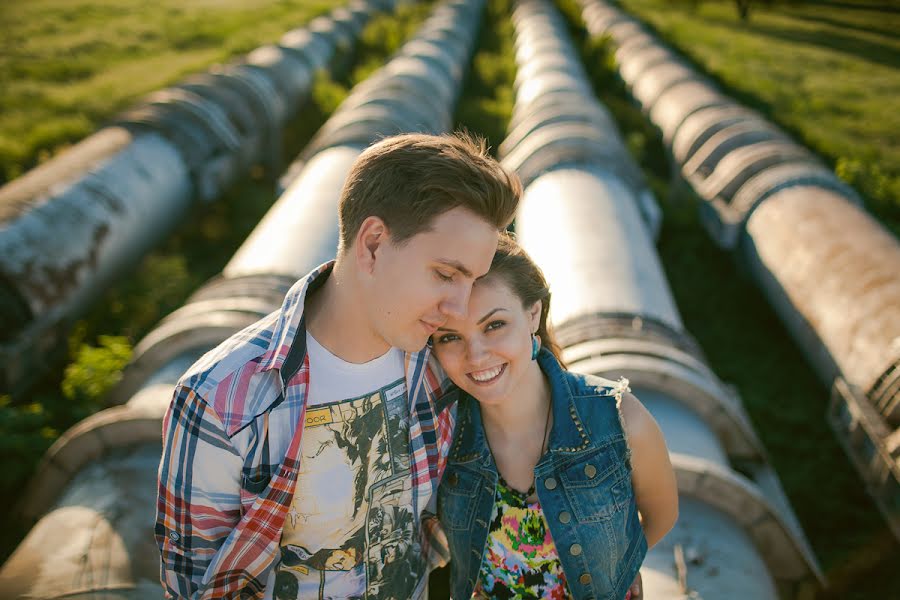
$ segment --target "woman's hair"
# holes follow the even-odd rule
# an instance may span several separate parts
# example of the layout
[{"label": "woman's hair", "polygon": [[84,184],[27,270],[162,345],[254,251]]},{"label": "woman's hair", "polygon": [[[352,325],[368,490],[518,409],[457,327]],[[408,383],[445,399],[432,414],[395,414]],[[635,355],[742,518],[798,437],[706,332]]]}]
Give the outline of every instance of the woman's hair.
[{"label": "woman's hair", "polygon": [[561,351],[554,338],[548,324],[551,294],[543,272],[511,235],[505,233],[500,236],[500,241],[486,278],[498,277],[509,286],[512,291],[521,301],[525,309],[530,309],[538,300],[542,301],[541,313],[537,333],[540,337],[542,346],[548,349],[563,366]]}]

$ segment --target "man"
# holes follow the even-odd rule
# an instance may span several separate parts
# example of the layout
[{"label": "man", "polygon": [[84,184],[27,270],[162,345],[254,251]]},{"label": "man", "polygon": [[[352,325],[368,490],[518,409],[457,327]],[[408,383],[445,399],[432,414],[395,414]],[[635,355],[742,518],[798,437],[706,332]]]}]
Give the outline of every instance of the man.
[{"label": "man", "polygon": [[193,365],[178,383],[164,424],[156,532],[162,560],[162,581],[169,596],[201,598],[415,598],[423,594],[430,551],[419,522],[439,482],[452,434],[451,395],[442,395],[442,379],[425,346],[428,337],[451,316],[464,316],[474,280],[488,271],[501,231],[511,222],[522,189],[517,179],[487,155],[484,144],[462,136],[411,135],[388,138],[364,151],[351,169],[339,204],[340,242],[335,262],[321,266],[292,286],[279,310],[224,342]]}]

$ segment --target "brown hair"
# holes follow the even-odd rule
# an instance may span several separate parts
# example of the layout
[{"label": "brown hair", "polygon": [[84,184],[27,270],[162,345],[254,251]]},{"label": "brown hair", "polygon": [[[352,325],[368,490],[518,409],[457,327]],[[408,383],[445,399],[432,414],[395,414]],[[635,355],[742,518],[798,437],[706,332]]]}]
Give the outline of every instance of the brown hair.
[{"label": "brown hair", "polygon": [[518,177],[504,168],[489,155],[484,139],[462,132],[451,135],[404,134],[384,139],[365,150],[356,160],[343,188],[339,205],[340,243],[339,253],[350,247],[364,220],[372,215],[381,218],[388,227],[394,244],[402,244],[415,235],[429,229],[434,218],[460,205],[503,231],[512,220],[522,189]]},{"label": "brown hair", "polygon": [[500,278],[522,302],[523,308],[530,309],[538,300],[542,301],[539,324],[536,334],[540,337],[542,346],[550,351],[563,367],[566,367],[561,356],[561,350],[554,337],[548,323],[551,294],[545,277],[541,269],[515,240],[511,235],[502,235],[491,265],[487,278],[496,277]]}]

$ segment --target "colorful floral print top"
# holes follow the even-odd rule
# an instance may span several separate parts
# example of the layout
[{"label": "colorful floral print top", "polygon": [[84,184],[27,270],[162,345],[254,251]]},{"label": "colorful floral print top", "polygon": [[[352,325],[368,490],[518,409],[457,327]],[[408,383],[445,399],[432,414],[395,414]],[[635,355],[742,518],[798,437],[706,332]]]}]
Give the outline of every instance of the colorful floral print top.
[{"label": "colorful floral print top", "polygon": [[539,502],[530,503],[525,499],[533,493],[533,488],[524,494],[510,487],[501,477],[498,483],[487,543],[479,577],[472,598],[570,599],[565,576]]}]

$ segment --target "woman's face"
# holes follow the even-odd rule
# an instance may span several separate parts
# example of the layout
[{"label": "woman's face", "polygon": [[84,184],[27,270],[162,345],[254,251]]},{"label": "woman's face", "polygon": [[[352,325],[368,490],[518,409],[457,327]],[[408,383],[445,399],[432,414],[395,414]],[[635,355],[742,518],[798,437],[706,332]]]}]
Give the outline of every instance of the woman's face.
[{"label": "woman's face", "polygon": [[533,307],[523,308],[522,302],[500,277],[490,276],[476,282],[471,295],[466,319],[450,318],[432,337],[435,356],[454,383],[482,403],[497,404],[515,395],[530,368],[539,368],[531,359],[532,347],[531,334],[538,329],[541,307],[540,300]]}]

